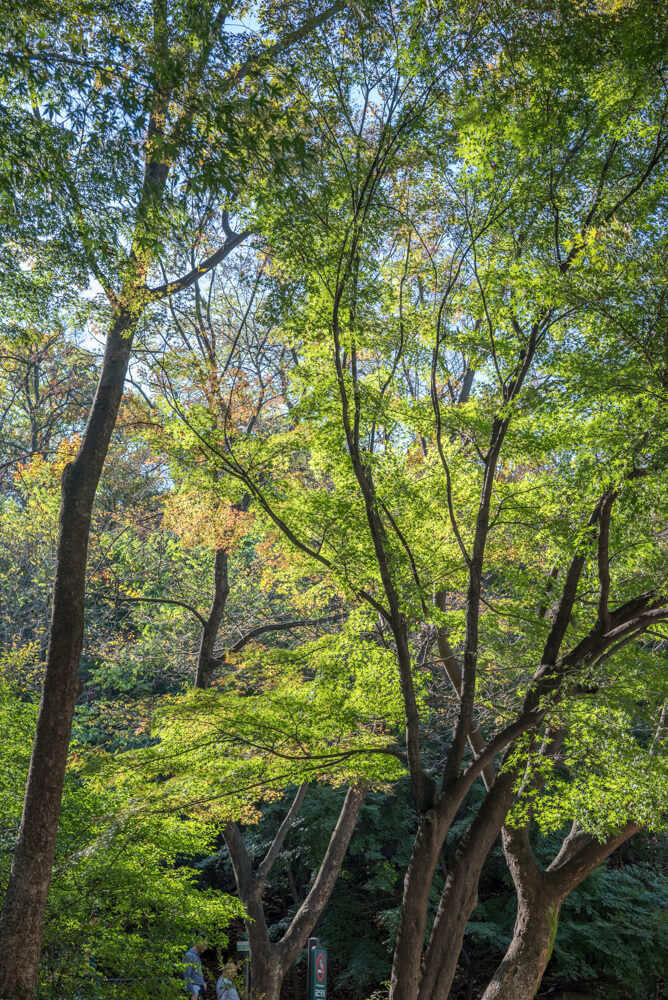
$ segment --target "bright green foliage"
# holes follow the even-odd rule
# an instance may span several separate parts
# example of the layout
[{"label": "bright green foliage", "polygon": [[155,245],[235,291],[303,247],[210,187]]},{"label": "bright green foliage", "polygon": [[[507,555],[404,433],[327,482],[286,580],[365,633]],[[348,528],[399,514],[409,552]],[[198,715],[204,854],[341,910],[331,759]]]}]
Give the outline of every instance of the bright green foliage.
[{"label": "bright green foliage", "polygon": [[403,772],[395,739],[401,711],[392,657],[375,644],[362,642],[352,630],[289,649],[266,649],[259,647],[229,664],[223,677],[209,691],[195,691],[162,707],[155,724],[157,746],[123,757],[116,762],[133,784],[137,772],[143,777],[141,795],[152,809],[176,811],[221,822],[241,817],[249,822],[258,816],[252,804],[260,798],[281,797],[286,786],[317,779],[339,784],[359,782],[385,786]]},{"label": "bright green foliage", "polygon": [[[214,831],[200,820],[190,821],[176,815],[142,815],[120,785],[90,783],[81,769],[82,753],[74,750],[67,778],[45,934],[42,996],[50,998],[81,997],[142,997],[155,990],[164,998],[180,996],[179,963],[191,939],[199,931],[210,935],[212,943],[225,943],[224,929],[239,912],[238,903],[226,894],[200,891],[195,871],[182,861],[208,850]],[[7,879],[8,866],[19,821],[35,716],[34,707],[19,701],[3,687],[0,705],[3,762],[2,779],[2,883]]]},{"label": "bright green foliage", "polygon": [[[540,793],[525,795],[511,821],[518,822],[530,809],[542,832],[562,828],[566,819],[571,819],[602,841],[632,819],[648,830],[665,830],[668,811],[668,772],[659,712],[652,712],[646,696],[654,693],[638,686],[636,705],[629,710],[615,706],[615,686],[610,683],[608,696],[573,703],[555,717],[567,733],[564,748],[557,765],[545,764],[530,754],[527,761],[544,780]],[[659,686],[665,702],[665,667],[658,656]],[[635,653],[636,664],[629,664],[629,657],[624,657],[627,681],[643,654]],[[646,685],[653,664],[641,675]]]},{"label": "bright green foliage", "polygon": [[[57,996],[84,974],[91,991],[105,989],[85,967],[89,946],[101,972],[142,979],[169,976],[192,928],[222,926],[233,912],[225,898],[195,891],[183,859],[210,852],[213,833],[231,818],[245,823],[259,845],[288,788],[313,778],[320,803],[346,782],[399,789],[393,821],[408,829],[403,709],[415,703],[419,752],[429,777],[440,778],[460,707],[436,643],[437,631],[477,669],[474,720],[487,741],[516,718],[538,668],[570,566],[583,558],[558,657],[605,633],[608,612],[636,599],[661,612],[667,597],[668,435],[665,196],[668,188],[665,89],[665,4],[505,4],[405,3],[378,11],[346,9],[336,27],[304,40],[291,68],[283,49],[267,73],[268,44],[227,21],[251,10],[223,7],[217,35],[211,5],[171,4],[167,39],[155,31],[150,5],[11,5],[2,13],[3,215],[7,280],[1,290],[23,335],[36,316],[24,304],[33,290],[52,304],[61,282],[118,293],[129,275],[129,243],[153,286],[174,269],[187,270],[221,243],[220,212],[237,205],[257,236],[243,260],[199,281],[142,322],[135,388],[98,497],[89,562],[88,629],[75,731],[84,757],[70,770],[47,936],[46,964]],[[667,817],[665,623],[663,612],[568,667],[542,698],[540,724],[514,744],[508,763],[518,774],[514,822],[534,818],[543,834],[559,832],[569,820],[602,837],[631,820],[658,832]],[[35,449],[0,500],[1,670],[25,699],[35,697],[44,652],[60,473],[70,443],[55,455]],[[640,866],[600,875],[565,905],[552,965],[587,979],[606,961],[597,923],[604,909],[635,926],[661,903]],[[396,933],[408,838],[382,853],[366,829],[342,876],[342,886],[369,889],[378,931],[365,989],[386,976],[384,948]],[[211,596],[214,553],[226,551],[231,589],[217,644],[213,687],[187,693]],[[17,766],[5,773],[8,838],[16,829],[31,707],[20,703],[6,750]],[[484,946],[502,947],[511,909],[495,884],[468,929],[476,960]],[[172,170],[159,198],[144,190],[147,125],[156,103],[168,129],[151,134],[156,161]],[[312,4],[261,4],[260,33],[276,38]],[[330,618],[321,630],[266,634],[236,654],[229,650],[257,627],[294,618]],[[484,795],[475,787],[444,840],[451,859]],[[633,990],[636,946],[619,932],[613,977]],[[91,334],[107,319],[106,308],[86,299],[72,323]],[[312,875],[326,835],[322,824],[294,859]],[[342,992],[363,981],[366,950],[350,946]],[[353,918],[339,898],[323,924],[335,943]],[[472,625],[471,553],[480,551],[480,615]],[[540,752],[547,726],[564,735],[557,762]],[[283,865],[310,834],[308,805]],[[604,550],[600,498],[611,498],[610,536]],[[586,915],[599,944],[574,934],[578,914]],[[398,626],[405,629],[408,662],[398,678]],[[13,407],[10,438],[25,439],[26,423]],[[371,800],[368,827],[380,826],[380,806]],[[435,877],[429,921],[444,883]]]}]

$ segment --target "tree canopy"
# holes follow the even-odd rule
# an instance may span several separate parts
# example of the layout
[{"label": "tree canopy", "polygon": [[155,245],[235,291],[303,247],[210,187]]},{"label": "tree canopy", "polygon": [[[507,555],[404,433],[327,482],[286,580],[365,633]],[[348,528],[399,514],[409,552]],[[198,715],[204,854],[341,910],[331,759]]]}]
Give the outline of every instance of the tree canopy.
[{"label": "tree canopy", "polygon": [[[305,940],[316,930],[331,948],[338,995],[393,1000],[523,1000],[539,994],[542,982],[648,1000],[664,989],[665,934],[655,915],[665,902],[668,698],[668,367],[666,201],[668,182],[667,8],[628,0],[582,3],[299,3],[82,2],[6,4],[0,17],[0,255],[0,682],[4,770],[0,992],[10,1000],[183,994],[182,953],[199,935],[221,959],[244,924],[250,943],[250,1000],[298,996]],[[641,942],[651,942],[658,959],[639,976]]]}]

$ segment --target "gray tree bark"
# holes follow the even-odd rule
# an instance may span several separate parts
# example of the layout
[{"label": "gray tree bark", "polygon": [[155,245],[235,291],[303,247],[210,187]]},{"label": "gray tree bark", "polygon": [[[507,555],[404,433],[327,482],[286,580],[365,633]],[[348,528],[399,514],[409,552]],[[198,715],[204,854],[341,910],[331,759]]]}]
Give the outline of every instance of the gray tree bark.
[{"label": "gray tree bark", "polygon": [[551,955],[556,937],[561,907],[565,898],[615,850],[640,828],[634,824],[629,824],[601,843],[574,826],[555,859],[545,871],[541,871],[536,862],[529,842],[528,827],[517,829],[505,828],[503,833],[504,849],[517,893],[517,915],[512,939],[505,955],[483,995],[482,1000],[532,1000],[538,990]]},{"label": "gray tree bark", "polygon": [[262,900],[262,893],[267,876],[279,852],[289,829],[297,815],[306,792],[306,786],[302,785],[265,858],[258,867],[254,870],[237,823],[229,823],[223,832],[232,863],[239,896],[247,912],[246,926],[249,940],[251,968],[251,1000],[279,1000],[282,982],[306,944],[331,895],[337,878],[366,793],[366,788],[359,786],[348,790],[326,852],[313,885],[280,941],[274,943],[270,941]]}]

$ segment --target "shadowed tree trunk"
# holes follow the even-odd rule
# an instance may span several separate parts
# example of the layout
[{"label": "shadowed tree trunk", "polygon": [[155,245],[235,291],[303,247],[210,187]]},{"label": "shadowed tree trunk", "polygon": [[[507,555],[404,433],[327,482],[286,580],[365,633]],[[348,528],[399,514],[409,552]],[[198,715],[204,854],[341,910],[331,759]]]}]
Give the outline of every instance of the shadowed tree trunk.
[{"label": "shadowed tree trunk", "polygon": [[262,900],[262,895],[267,876],[280,852],[287,833],[297,817],[307,791],[307,784],[302,784],[263,861],[254,869],[237,823],[229,823],[225,829],[224,835],[232,863],[239,896],[247,912],[246,926],[249,938],[251,969],[251,1000],[279,1000],[281,984],[306,944],[330,897],[336,881],[366,793],[366,788],[358,786],[348,790],[326,852],[312,887],[299,907],[283,937],[276,943],[270,941]]},{"label": "shadowed tree trunk", "polygon": [[601,842],[580,830],[574,824],[558,855],[544,872],[537,866],[529,841],[528,826],[519,829],[503,828],[504,850],[517,892],[517,915],[511,943],[481,1000],[533,1000],[551,956],[557,932],[561,906],[566,897],[612,853],[640,829],[636,824],[627,824],[616,834]]},{"label": "shadowed tree trunk", "polygon": [[[143,176],[135,218],[135,229],[120,291],[117,295],[110,281],[104,288],[112,308],[113,321],[108,334],[96,393],[77,455],[63,470],[52,614],[43,688],[19,832],[0,922],[0,995],[21,1000],[33,997],[37,985],[43,923],[54,857],[73,713],[80,691],[79,662],[83,641],[86,563],[91,519],[95,496],[119,410],[135,329],[148,303],[146,281],[149,258],[142,246],[147,217],[160,205],[171,163],[160,150],[172,89],[157,71],[151,88]],[[160,62],[167,49],[166,8],[157,0],[154,6],[152,48]]]},{"label": "shadowed tree trunk", "polygon": [[395,949],[391,983],[391,995],[398,1000],[414,1000],[417,994],[426,929],[428,903],[432,882],[447,829],[443,829],[433,810],[432,817],[421,816],[403,886],[402,905],[402,919],[399,927]]},{"label": "shadowed tree trunk", "polygon": [[120,311],[109,334],[97,391],[78,453],[62,472],[61,503],[51,626],[44,683],[19,834],[0,924],[0,953],[2,957],[0,995],[21,998],[32,996],[36,987],[44,915],[50,882],[73,713],[81,688],[78,671],[83,637],[86,560],[93,502],[119,409],[137,315],[129,311]]},{"label": "shadowed tree trunk", "polygon": [[487,856],[500,832],[513,798],[514,773],[509,771],[501,774],[489,792],[480,810],[473,820],[455,854],[453,862],[450,866],[427,948],[425,953],[417,1000],[447,1000],[454,979],[468,921],[477,904],[479,879]]}]

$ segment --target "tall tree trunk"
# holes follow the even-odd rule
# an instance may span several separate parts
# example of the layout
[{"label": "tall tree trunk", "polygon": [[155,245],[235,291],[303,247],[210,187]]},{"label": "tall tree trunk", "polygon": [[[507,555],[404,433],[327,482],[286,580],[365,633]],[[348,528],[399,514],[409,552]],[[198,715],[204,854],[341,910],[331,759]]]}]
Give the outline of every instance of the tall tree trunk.
[{"label": "tall tree trunk", "polygon": [[541,871],[536,863],[529,841],[528,826],[518,830],[503,829],[504,849],[517,893],[517,915],[511,943],[481,1000],[532,1000],[540,986],[546,968],[551,956],[557,932],[560,909],[565,898],[608,856],[639,829],[635,824],[628,824],[618,833],[601,842],[574,827],[557,856],[546,871]]},{"label": "tall tree trunk", "polygon": [[469,917],[477,905],[479,880],[486,858],[500,832],[513,799],[514,773],[508,771],[500,774],[462,840],[448,873],[424,959],[419,989],[416,994],[419,1000],[447,1000],[455,975]]},{"label": "tall tree trunk", "polygon": [[431,810],[427,815],[421,817],[404,883],[400,919],[393,960],[390,989],[390,1000],[416,1000],[422,957],[425,940],[428,903],[432,882],[449,822],[439,820],[435,810]]},{"label": "tall tree trunk", "polygon": [[[232,864],[238,893],[246,911],[245,924],[249,941],[251,972],[251,989],[253,998],[267,994],[267,1000],[272,1000],[278,996],[275,985],[275,980],[279,970],[275,955],[275,947],[270,940],[262,900],[263,881],[258,878],[246,849],[239,826],[232,821],[225,827],[224,836]],[[280,979],[277,987],[280,993]]]},{"label": "tall tree trunk", "polygon": [[202,633],[197,665],[195,685],[200,688],[206,688],[210,686],[213,675],[220,661],[215,657],[215,644],[230,590],[228,574],[228,557],[226,549],[218,549],[215,554],[214,575],[214,592],[211,606]]},{"label": "tall tree trunk", "polygon": [[52,618],[43,689],[27,783],[22,818],[7,891],[0,920],[0,996],[23,1000],[33,997],[37,985],[43,921],[51,875],[73,713],[80,692],[79,663],[83,639],[86,561],[93,502],[119,409],[137,318],[136,313],[119,312],[108,336],[97,391],[77,455],[63,470],[61,489],[61,499]]}]

